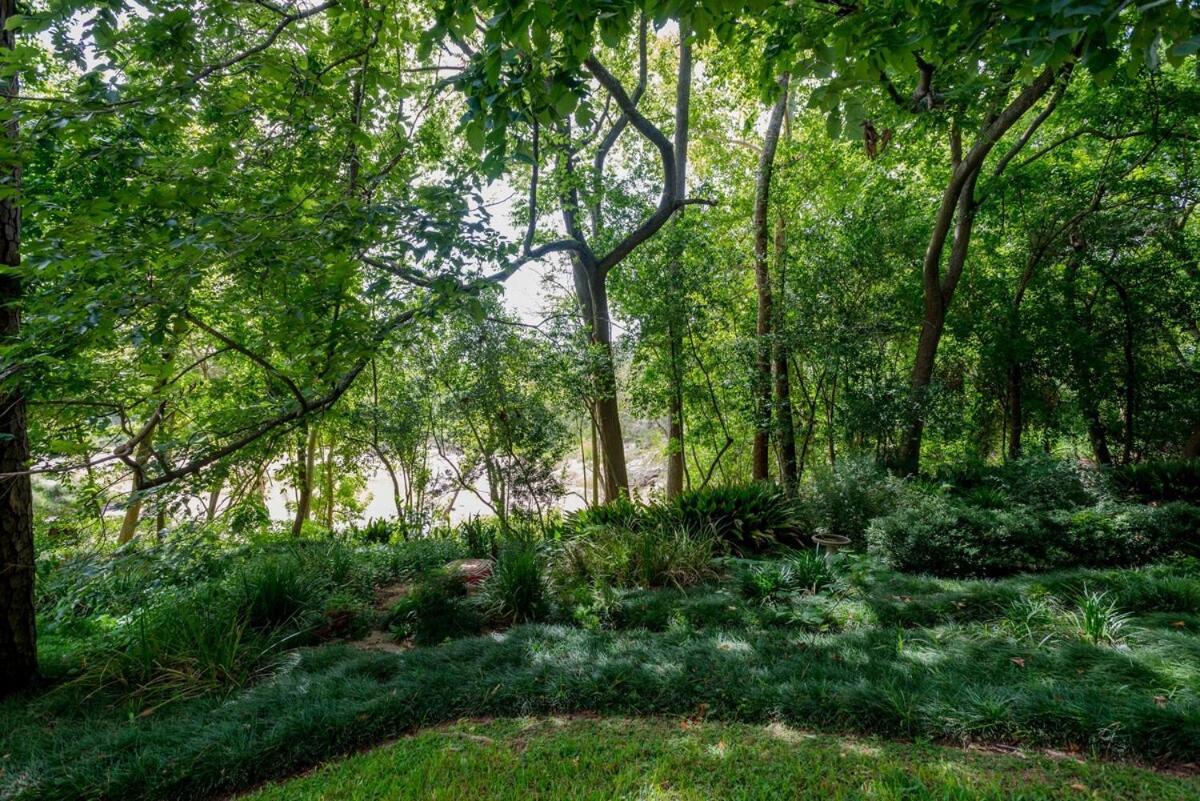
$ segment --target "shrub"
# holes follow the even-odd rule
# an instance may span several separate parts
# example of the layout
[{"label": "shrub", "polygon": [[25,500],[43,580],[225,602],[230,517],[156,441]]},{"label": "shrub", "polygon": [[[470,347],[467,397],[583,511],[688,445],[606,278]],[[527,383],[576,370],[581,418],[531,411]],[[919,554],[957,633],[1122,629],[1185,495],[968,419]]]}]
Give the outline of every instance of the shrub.
[{"label": "shrub", "polygon": [[790,594],[819,592],[833,584],[834,576],[829,560],[810,550],[795,551],[781,559],[755,563],[738,574],[738,585],[742,595],[748,599],[764,603],[777,601],[785,598]]},{"label": "shrub", "polygon": [[394,532],[393,525],[386,518],[370,519],[365,526],[360,527],[356,526],[352,527],[350,532],[353,539],[360,542],[370,544],[388,544],[392,539]]},{"label": "shrub", "polygon": [[800,502],[806,533],[825,533],[848,537],[853,541],[861,543],[871,520],[889,513],[895,508],[903,482],[890,476],[870,458],[844,458],[831,468],[815,471],[812,480],[801,489]]},{"label": "shrub", "polygon": [[421,539],[393,545],[386,552],[389,578],[413,581],[430,571],[441,567],[452,561],[463,558],[469,555],[461,544],[451,539]]},{"label": "shrub", "polygon": [[1109,475],[1110,484],[1118,495],[1132,500],[1149,501],[1185,501],[1200,505],[1200,459],[1178,459],[1120,465],[1112,469]]},{"label": "shrub", "polygon": [[892,514],[873,522],[867,534],[871,550],[902,570],[948,576],[995,576],[1013,572],[1043,569],[1062,563],[1062,556],[1048,543],[1039,518],[1028,509],[1000,510],[979,508],[938,494],[911,493],[911,502]]},{"label": "shrub", "polygon": [[486,558],[495,558],[498,554],[499,544],[502,538],[499,522],[496,518],[486,518],[475,515],[459,524],[457,534],[465,547],[468,557],[477,559]]},{"label": "shrub", "polygon": [[1107,503],[1082,509],[1046,511],[1020,506],[1003,509],[979,508],[959,499],[942,495],[914,493],[902,509],[873,523],[869,533],[870,549],[901,570],[948,576],[997,576],[1016,572],[1052,569],[1071,566],[1132,566],[1160,558],[1174,552],[1195,553],[1200,541],[1200,508],[1178,502],[1160,507]]},{"label": "shrub", "polygon": [[536,543],[525,541],[515,541],[506,545],[500,550],[491,575],[484,583],[483,592],[484,606],[489,617],[511,623],[531,622],[543,619],[548,608],[548,597],[545,580],[543,555]]},{"label": "shrub", "polygon": [[754,553],[782,544],[795,544],[799,542],[801,533],[794,503],[778,488],[763,481],[744,485],[733,485],[688,491],[677,496],[669,508],[673,520],[690,532],[698,534],[710,534],[737,553]]},{"label": "shrub", "polygon": [[94,690],[116,689],[155,706],[219,690],[243,687],[267,668],[288,637],[283,631],[255,632],[227,586],[209,582],[189,592],[174,595],[158,605],[138,613],[85,656],[72,685]]},{"label": "shrub", "polygon": [[712,564],[717,545],[712,538],[687,532],[676,526],[662,525],[642,531],[613,527],[593,529],[590,534],[564,542],[556,554],[555,570],[561,582],[569,585],[602,583],[620,587],[636,587],[689,586],[713,579],[717,574]]},{"label": "shrub", "polygon": [[233,595],[237,615],[255,630],[265,631],[296,623],[305,611],[312,611],[319,603],[317,596],[320,589],[306,572],[299,558],[289,554],[268,556],[244,567],[238,576]]},{"label": "shrub", "polygon": [[934,476],[935,481],[944,485],[954,494],[982,506],[1000,508],[1005,505],[1021,505],[1044,509],[1078,508],[1090,505],[1102,499],[1102,493],[1094,478],[1094,471],[1085,471],[1074,461],[1042,455],[1033,455],[996,464],[970,463],[941,471]]},{"label": "shrub", "polygon": [[461,577],[439,569],[431,573],[415,586],[409,595],[399,601],[388,614],[384,623],[399,638],[412,637],[417,645],[437,644],[448,639],[475,634],[481,629],[481,621],[478,611],[467,595],[466,585]]},{"label": "shrub", "polygon": [[614,500],[582,509],[568,514],[564,521],[564,532],[568,538],[581,536],[593,530],[613,528],[631,530],[638,530],[661,523],[666,516],[664,508],[660,506],[653,506],[633,501],[626,496],[622,496]]}]

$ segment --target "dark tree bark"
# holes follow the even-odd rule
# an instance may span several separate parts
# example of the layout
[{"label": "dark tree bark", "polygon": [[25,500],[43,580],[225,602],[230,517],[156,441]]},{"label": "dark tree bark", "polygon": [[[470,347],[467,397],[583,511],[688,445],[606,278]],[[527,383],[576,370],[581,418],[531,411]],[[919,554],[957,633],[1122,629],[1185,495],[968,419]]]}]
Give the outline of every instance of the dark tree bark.
[{"label": "dark tree bark", "polygon": [[1135,327],[1134,312],[1131,297],[1123,284],[1110,280],[1121,302],[1124,320],[1123,355],[1125,365],[1122,452],[1122,463],[1130,463],[1134,459],[1135,422],[1137,395],[1137,376],[1135,346]]},{"label": "dark tree bark", "polygon": [[[668,340],[670,368],[670,385],[668,391],[668,447],[666,492],[668,498],[674,498],[683,492],[686,469],[685,460],[682,353],[682,327],[686,322],[673,318],[668,325]],[[692,65],[691,44],[687,39],[689,30],[684,24],[681,29],[679,76],[676,88],[674,155],[676,167],[676,197],[686,197],[687,158]],[[672,255],[671,275],[679,276],[682,270],[683,242],[678,244],[679,252]]]},{"label": "dark tree bark", "polygon": [[1071,356],[1081,414],[1085,422],[1096,463],[1100,465],[1111,465],[1113,461],[1107,439],[1107,432],[1099,411],[1099,399],[1095,388],[1096,376],[1092,364],[1091,348],[1079,340],[1080,336],[1091,336],[1091,324],[1088,307],[1079,303],[1077,289],[1078,274],[1082,263],[1085,245],[1082,239],[1076,239],[1073,245],[1074,252],[1068,261],[1065,274],[1065,290],[1066,302],[1077,330],[1071,341]]},{"label": "dark tree bark", "polygon": [[754,261],[757,302],[755,369],[753,384],[754,408],[754,436],[752,450],[752,476],[754,480],[767,480],[769,472],[769,445],[771,426],[772,365],[771,328],[773,316],[768,254],[770,241],[769,214],[770,189],[776,151],[787,104],[787,75],[779,79],[780,93],[770,115],[758,164],[753,216],[754,230]]},{"label": "dark tree bark", "polygon": [[[540,247],[542,253],[565,249],[571,253],[574,280],[581,317],[597,356],[594,371],[595,392],[592,409],[603,456],[604,496],[609,501],[630,491],[619,412],[606,281],[608,273],[657,232],[686,204],[676,155],[681,142],[686,148],[687,126],[686,113],[675,130],[675,145],[636,108],[647,81],[646,26],[643,20],[639,37],[639,83],[632,96],[594,56],[586,59],[583,64],[621,111],[620,117],[598,146],[593,166],[593,202],[590,209],[593,236],[599,233],[602,222],[601,191],[604,160],[623,130],[630,125],[657,150],[663,167],[663,189],[655,210],[603,255],[594,253],[578,221],[581,210],[576,182],[568,179],[561,200],[563,221],[568,239]],[[680,24],[681,39],[677,99],[689,98],[691,78],[689,31],[685,23]],[[526,249],[529,254],[536,223],[537,173],[535,168],[530,191],[530,221],[526,235]],[[575,176],[573,153],[569,146],[560,156],[560,164],[567,177]],[[537,144],[535,127],[534,151],[536,163]],[[569,137],[570,131],[567,124],[562,132]]]},{"label": "dark tree bark", "polygon": [[[997,143],[1054,85],[1056,73],[1048,68],[1022,90],[1001,112],[989,117],[975,142],[964,156],[960,131],[955,125],[951,137],[951,176],[943,193],[923,262],[923,316],[910,383],[910,418],[897,461],[897,467],[901,473],[914,475],[919,472],[927,395],[932,380],[937,352],[950,305],[967,258],[976,210],[975,187],[985,160]],[[942,271],[942,256],[953,229],[953,242],[944,275]],[[1015,149],[1001,161],[997,173],[1004,168]],[[1024,136],[1015,147],[1021,147],[1029,138]],[[1044,115],[1034,121],[1034,127],[1044,119]],[[1070,64],[1064,70],[1069,74]]]},{"label": "dark tree bark", "polygon": [[1200,424],[1196,424],[1192,429],[1190,434],[1184,444],[1181,456],[1186,459],[1200,458]]},{"label": "dark tree bark", "polygon": [[[789,350],[782,334],[782,305],[774,304],[775,311],[773,348],[776,431],[778,438],[780,480],[786,492],[794,491],[798,482],[799,475],[794,422],[793,417],[789,368]],[[778,296],[781,301],[785,298],[786,282],[786,250],[784,221],[781,215],[777,220],[775,243],[775,259],[778,278]]]},{"label": "dark tree bark", "polygon": [[[36,635],[34,601],[34,556],[31,478],[26,474],[0,479],[0,697],[28,687],[37,675]],[[0,202],[0,342],[7,344],[19,337],[22,284],[19,272],[20,258],[21,209],[18,196],[10,196]],[[0,387],[0,473],[15,474],[28,469],[30,460],[25,401],[21,390],[11,374]],[[15,0],[0,0],[0,47],[12,50],[15,46],[15,32],[7,25],[17,12]],[[0,167],[0,183],[11,189],[19,188],[21,167],[13,163]],[[17,119],[11,117],[5,122],[4,133],[7,148],[15,147],[19,132]],[[7,106],[19,92],[19,77],[14,74],[0,88]]]}]

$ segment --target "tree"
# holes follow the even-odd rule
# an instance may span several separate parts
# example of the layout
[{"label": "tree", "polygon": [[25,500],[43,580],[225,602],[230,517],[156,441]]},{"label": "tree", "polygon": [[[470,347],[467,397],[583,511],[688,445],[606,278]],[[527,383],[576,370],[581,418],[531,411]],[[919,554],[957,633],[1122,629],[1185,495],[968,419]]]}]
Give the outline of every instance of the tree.
[{"label": "tree", "polygon": [[[5,358],[0,367],[0,454],[0,489],[0,696],[19,690],[31,683],[37,672],[36,638],[34,608],[34,556],[32,490],[30,476],[24,473],[30,461],[24,392],[13,379],[19,380],[20,365]],[[14,101],[20,91],[19,72],[11,57],[16,48],[16,0],[0,0],[0,51],[4,51],[4,63],[9,66],[9,75],[0,90],[4,97],[3,122],[3,156],[0,160],[0,305],[0,346],[10,347],[20,334],[23,281],[21,273],[21,221],[19,120]]]}]

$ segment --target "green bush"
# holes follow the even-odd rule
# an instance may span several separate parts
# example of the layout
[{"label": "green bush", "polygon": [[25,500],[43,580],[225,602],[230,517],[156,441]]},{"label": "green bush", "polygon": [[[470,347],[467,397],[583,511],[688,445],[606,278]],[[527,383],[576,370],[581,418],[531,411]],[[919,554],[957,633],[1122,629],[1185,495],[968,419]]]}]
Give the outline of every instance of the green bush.
[{"label": "green bush", "polygon": [[1091,505],[1104,498],[1096,472],[1082,469],[1076,461],[1042,455],[1032,455],[1020,459],[994,464],[971,462],[944,469],[935,474],[934,481],[945,486],[953,494],[980,506],[1000,508],[1006,505],[1021,505],[1044,509],[1078,508]]},{"label": "green bush", "polygon": [[771,603],[783,600],[800,593],[817,593],[833,584],[835,576],[830,560],[810,549],[790,553],[782,558],[752,563],[739,569],[736,573],[737,583],[743,598],[762,603]]},{"label": "green bush", "polygon": [[1121,465],[1112,469],[1109,475],[1109,479],[1115,493],[1130,500],[1151,501],[1184,501],[1200,505],[1200,459],[1178,459]]},{"label": "green bush", "polygon": [[485,581],[483,588],[483,603],[488,617],[508,623],[534,622],[544,618],[548,609],[548,594],[546,586],[544,558],[537,544],[529,541],[513,541],[501,548],[495,562],[492,575]]},{"label": "green bush", "polygon": [[382,518],[373,518],[361,527],[355,526],[351,527],[350,532],[352,539],[367,544],[387,544],[393,539],[394,529],[392,522]]},{"label": "green bush", "polygon": [[458,525],[456,532],[464,546],[468,557],[477,559],[486,558],[495,558],[498,554],[499,546],[503,538],[499,521],[493,517],[486,518],[475,515],[469,518]]},{"label": "green bush", "polygon": [[778,488],[763,481],[749,484],[723,486],[685,492],[676,497],[669,508],[672,519],[688,531],[698,534],[711,534],[721,543],[738,553],[755,553],[780,545],[793,545],[799,543],[802,534],[794,503]]},{"label": "green bush", "polygon": [[979,508],[955,499],[936,494],[911,493],[907,504],[892,514],[874,521],[868,532],[869,548],[897,568],[908,571],[948,576],[996,576],[1014,572],[1046,569],[1063,563],[1065,557],[1048,542],[1038,516],[1028,509],[1003,510]]},{"label": "green bush", "polygon": [[241,571],[234,586],[234,601],[238,615],[252,628],[263,631],[297,623],[303,614],[319,608],[322,589],[306,569],[301,559],[291,554],[270,554],[245,566]]},{"label": "green bush", "polygon": [[1136,566],[1175,552],[1195,553],[1200,545],[1200,508],[1179,502],[1158,507],[1107,503],[1081,509],[1048,511],[1022,506],[1000,509],[980,508],[961,499],[933,493],[911,493],[908,502],[898,511],[873,523],[869,532],[870,549],[901,570],[947,576],[994,576],[1075,566]]},{"label": "green bush", "polygon": [[613,527],[593,528],[589,534],[562,542],[555,555],[554,571],[561,584],[568,586],[602,584],[617,587],[682,587],[703,583],[717,576],[712,560],[716,554],[716,543],[712,537],[690,533],[676,526],[662,525],[642,530]]},{"label": "green bush", "polygon": [[655,525],[660,525],[670,515],[665,508],[633,501],[626,496],[622,496],[617,499],[569,513],[564,520],[564,532],[567,538],[582,536],[593,530],[610,529],[640,530]]},{"label": "green bush", "polygon": [[468,598],[466,585],[462,577],[439,569],[429,574],[413,588],[409,594],[396,603],[385,618],[384,624],[399,638],[411,637],[418,646],[436,644],[446,640],[478,633],[482,625],[480,615],[474,603]]},{"label": "green bush", "polygon": [[825,533],[847,537],[856,543],[862,543],[870,520],[890,513],[895,507],[904,482],[889,475],[870,458],[843,458],[832,468],[815,470],[811,480],[801,488],[799,502],[805,533]]},{"label": "green bush", "polygon": [[388,578],[412,581],[432,570],[442,567],[452,561],[464,558],[469,555],[462,545],[451,538],[425,539],[409,541],[392,546],[384,552],[387,562]]}]

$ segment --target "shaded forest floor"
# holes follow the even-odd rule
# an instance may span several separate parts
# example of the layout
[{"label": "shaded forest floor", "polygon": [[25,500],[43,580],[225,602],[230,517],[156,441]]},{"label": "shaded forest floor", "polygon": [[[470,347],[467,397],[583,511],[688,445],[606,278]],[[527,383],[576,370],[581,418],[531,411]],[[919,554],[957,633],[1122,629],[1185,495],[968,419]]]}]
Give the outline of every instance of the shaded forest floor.
[{"label": "shaded forest floor", "polygon": [[[725,725],[742,723],[845,735],[1041,751],[1193,773],[1200,750],[1200,573],[1189,559],[1134,569],[1074,570],[993,580],[951,580],[905,575],[860,558],[844,564],[834,584],[820,592],[758,592],[755,582],[779,562],[726,559],[716,580],[690,588],[631,589],[614,593],[601,625],[525,624],[428,646],[364,649],[354,640],[279,651],[257,677],[237,690],[165,698],[68,681],[41,695],[0,704],[0,797],[8,799],[206,799],[277,779],[411,732],[465,718],[571,716],[660,717],[660,722],[578,723],[563,737],[518,735],[519,723],[502,722],[479,733],[500,745],[445,731],[417,736],[412,756],[466,796],[490,776],[498,789],[528,787],[533,797],[683,797],[770,797],[782,786],[825,788],[833,798],[1000,798],[1031,769],[1038,785],[1022,797],[1195,798],[1196,779],[1155,777],[1125,767],[1007,760],[915,746],[878,744],[882,756],[839,757],[848,742],[824,736],[797,750],[767,729]],[[299,784],[296,797],[370,798],[371,778],[355,779],[353,770],[375,771],[402,752],[392,749],[331,769],[327,797],[319,784]],[[532,770],[506,743],[517,736],[530,740],[532,754],[562,755],[563,765]],[[1093,638],[1080,605],[1089,592],[1113,605]],[[61,664],[77,658],[63,648],[68,631],[43,640]],[[395,776],[395,786],[376,788],[403,798],[417,774]],[[477,748],[486,772],[452,769]],[[722,741],[739,759],[721,763],[710,751]],[[680,718],[704,723],[695,733],[678,727]],[[754,792],[730,795],[742,776]],[[612,787],[610,796],[587,795],[598,787]]]}]

